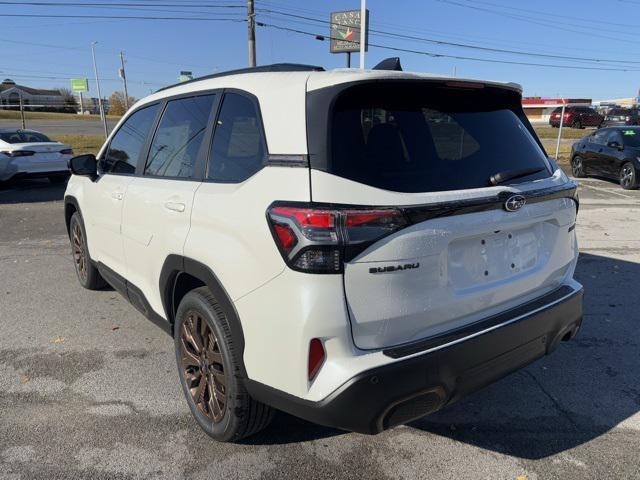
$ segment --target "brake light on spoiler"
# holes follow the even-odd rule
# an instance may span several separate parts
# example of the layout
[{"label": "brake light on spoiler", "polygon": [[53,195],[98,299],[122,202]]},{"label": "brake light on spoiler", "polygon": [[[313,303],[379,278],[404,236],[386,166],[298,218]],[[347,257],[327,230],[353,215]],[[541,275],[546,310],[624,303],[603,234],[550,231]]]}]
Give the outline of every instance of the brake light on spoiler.
[{"label": "brake light on spoiler", "polygon": [[275,241],[287,265],[294,270],[310,273],[341,273],[343,269],[343,262],[350,260],[363,251],[371,244],[409,225],[408,221],[400,210],[392,208],[373,208],[369,209],[310,207],[291,204],[275,204],[268,209],[267,216]]}]

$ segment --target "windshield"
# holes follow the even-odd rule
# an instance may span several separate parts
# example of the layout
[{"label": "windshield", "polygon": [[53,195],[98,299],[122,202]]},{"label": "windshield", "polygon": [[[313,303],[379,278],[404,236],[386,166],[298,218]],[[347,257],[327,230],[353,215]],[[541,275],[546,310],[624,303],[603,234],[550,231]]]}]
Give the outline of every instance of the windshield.
[{"label": "windshield", "polygon": [[499,173],[520,170],[540,170],[535,173],[510,180],[509,184],[520,183],[550,176],[545,154],[516,112],[513,103],[482,89],[437,88],[432,85],[395,85],[369,84],[352,87],[340,96],[334,108],[330,131],[331,145],[330,173],[378,188],[401,192],[430,192],[488,187],[491,176]]},{"label": "windshield", "polygon": [[0,140],[12,144],[24,143],[45,142],[53,142],[48,137],[42,134],[37,132],[26,131],[16,130],[18,131],[6,132],[0,132]]}]

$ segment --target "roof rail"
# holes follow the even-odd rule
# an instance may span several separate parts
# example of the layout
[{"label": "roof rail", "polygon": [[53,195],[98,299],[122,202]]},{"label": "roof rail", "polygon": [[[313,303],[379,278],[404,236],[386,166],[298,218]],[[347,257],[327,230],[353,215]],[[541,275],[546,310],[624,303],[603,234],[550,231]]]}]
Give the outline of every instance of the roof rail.
[{"label": "roof rail", "polygon": [[159,92],[170,88],[195,82],[210,79],[227,76],[250,73],[279,72],[299,72],[324,71],[324,67],[311,65],[290,63],[275,63],[277,64],[264,65],[255,67],[251,67],[233,70],[217,73],[195,78],[187,81],[174,84],[159,89],[155,92]]}]

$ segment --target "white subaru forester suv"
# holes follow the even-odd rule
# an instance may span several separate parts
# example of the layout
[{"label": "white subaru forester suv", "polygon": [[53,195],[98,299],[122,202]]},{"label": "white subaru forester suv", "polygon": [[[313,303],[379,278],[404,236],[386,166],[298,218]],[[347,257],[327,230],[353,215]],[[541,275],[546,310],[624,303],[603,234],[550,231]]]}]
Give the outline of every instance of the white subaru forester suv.
[{"label": "white subaru forester suv", "polygon": [[465,80],[391,70],[332,70],[302,65],[280,64],[218,74],[168,87],[138,102],[120,121],[97,156],[85,155],[70,160],[72,176],[65,194],[65,216],[80,284],[92,290],[110,284],[140,311],[174,337],[179,377],[189,406],[198,424],[215,439],[229,442],[253,434],[267,425],[277,409],[320,424],[371,434],[431,413],[549,353],[576,334],[582,322],[582,287],[573,277],[578,255],[575,226],[578,204],[576,186],[547,156],[522,110],[519,85]]}]

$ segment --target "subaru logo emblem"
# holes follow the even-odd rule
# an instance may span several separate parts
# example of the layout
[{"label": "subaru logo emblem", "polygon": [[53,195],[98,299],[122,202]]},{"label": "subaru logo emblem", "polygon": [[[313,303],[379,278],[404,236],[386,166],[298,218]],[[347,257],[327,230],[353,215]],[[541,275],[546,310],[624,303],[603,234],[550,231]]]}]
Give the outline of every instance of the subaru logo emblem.
[{"label": "subaru logo emblem", "polygon": [[504,205],[505,210],[510,212],[514,212],[522,208],[526,203],[526,198],[521,195],[513,195],[507,199]]}]

